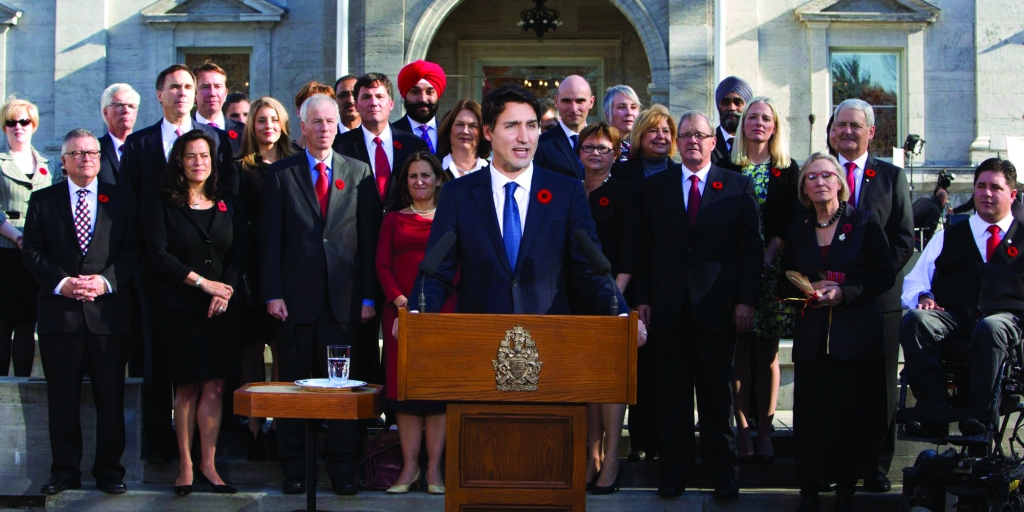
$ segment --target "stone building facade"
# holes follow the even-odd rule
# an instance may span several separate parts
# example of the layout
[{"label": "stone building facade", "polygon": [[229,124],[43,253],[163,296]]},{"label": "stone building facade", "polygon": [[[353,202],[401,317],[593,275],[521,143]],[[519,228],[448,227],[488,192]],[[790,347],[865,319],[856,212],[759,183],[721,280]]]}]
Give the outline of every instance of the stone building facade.
[{"label": "stone building facade", "polygon": [[0,0],[0,93],[27,98],[40,106],[42,121],[35,145],[54,154],[62,135],[74,127],[102,128],[98,99],[106,84],[127,81],[143,94],[138,127],[148,126],[160,118],[153,83],[157,72],[168,65],[208,55],[237,56],[248,79],[240,82],[250,96],[272,95],[289,104],[300,84],[316,79],[332,83],[339,74],[381,71],[394,77],[405,62],[422,58],[442,63],[450,77],[441,112],[461,97],[481,98],[485,88],[503,80],[516,79],[542,90],[553,90],[559,72],[576,69],[589,75],[600,100],[601,89],[622,82],[635,87],[644,103],[660,102],[677,114],[688,107],[714,112],[713,91],[718,78],[734,74],[748,79],[757,94],[775,98],[789,122],[793,155],[799,158],[824,147],[824,129],[837,94],[839,67],[859,64],[858,90],[876,93],[896,146],[911,132],[928,141],[915,164],[966,166],[997,153],[1002,136],[1024,137],[1024,97],[1014,89],[1024,76],[1024,4],[1014,0],[547,0],[547,7],[559,10],[561,25],[541,39],[517,26],[520,11],[534,7],[532,1],[445,0]]}]

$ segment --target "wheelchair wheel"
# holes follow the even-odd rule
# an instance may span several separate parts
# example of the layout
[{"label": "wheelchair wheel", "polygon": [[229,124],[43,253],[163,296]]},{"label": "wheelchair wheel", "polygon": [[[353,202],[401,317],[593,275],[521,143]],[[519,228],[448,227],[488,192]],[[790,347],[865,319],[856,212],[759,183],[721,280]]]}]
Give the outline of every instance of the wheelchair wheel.
[{"label": "wheelchair wheel", "polygon": [[943,512],[945,509],[946,492],[944,487],[935,485],[930,485],[920,484],[915,487],[913,496],[905,496],[901,498],[899,505],[900,512]]}]

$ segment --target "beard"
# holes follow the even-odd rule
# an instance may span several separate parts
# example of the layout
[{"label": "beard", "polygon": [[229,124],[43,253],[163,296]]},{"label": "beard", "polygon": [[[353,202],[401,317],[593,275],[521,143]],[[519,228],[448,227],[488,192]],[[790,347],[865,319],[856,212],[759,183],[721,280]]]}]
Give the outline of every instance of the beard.
[{"label": "beard", "polygon": [[740,120],[741,114],[742,113],[733,111],[723,112],[720,111],[721,126],[727,133],[734,134],[738,128]]},{"label": "beard", "polygon": [[[428,122],[435,117],[438,106],[436,103],[422,102],[411,103],[407,101],[404,101],[404,107],[409,117],[419,123],[424,124]],[[420,110],[422,108],[427,108],[427,113],[423,114]]]}]

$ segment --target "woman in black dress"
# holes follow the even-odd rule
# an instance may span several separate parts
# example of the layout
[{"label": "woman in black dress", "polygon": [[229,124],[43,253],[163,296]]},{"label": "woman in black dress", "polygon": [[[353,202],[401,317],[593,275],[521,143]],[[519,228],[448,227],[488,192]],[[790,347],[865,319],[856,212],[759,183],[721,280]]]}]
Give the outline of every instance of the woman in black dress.
[{"label": "woman in black dress", "polygon": [[[895,274],[884,232],[872,213],[856,209],[845,202],[849,194],[838,160],[824,153],[814,153],[803,165],[798,180],[799,201],[809,210],[795,219],[788,233],[782,269],[796,271],[807,277],[814,289],[807,294],[807,306],[797,320],[794,334],[793,359],[795,363],[794,437],[796,470],[801,489],[800,512],[818,511],[818,482],[834,480],[837,484],[836,511],[853,510],[853,494],[858,478],[876,470],[878,447],[887,427],[883,324],[877,297],[893,285]],[[798,297],[802,294],[786,279],[780,283],[779,290],[783,297]]]},{"label": "woman in black dress", "polygon": [[[620,143],[619,131],[607,122],[589,124],[580,134],[579,156],[585,170],[583,183],[603,253],[611,264],[611,271],[620,290],[626,291],[631,277],[637,270],[639,256],[636,249],[640,241],[638,226],[640,217],[637,193],[630,183],[612,177],[610,171],[613,164],[619,159]],[[619,478],[618,449],[626,404],[588,404],[588,459],[586,469],[588,486],[592,494],[609,494],[617,490]],[[589,312],[593,314],[608,314],[608,310]]]},{"label": "woman in black dress", "polygon": [[[278,363],[275,320],[266,312],[266,307],[261,300],[259,277],[258,240],[260,212],[265,174],[269,165],[295,153],[289,134],[289,116],[283,105],[273,97],[261,97],[251,103],[238,158],[234,161],[235,173],[241,180],[240,193],[250,228],[249,258],[245,277],[246,291],[245,324],[242,328],[241,371],[240,385],[264,380],[264,346],[269,344],[272,354],[272,381],[278,381]],[[277,451],[275,430],[271,429],[265,437],[261,426],[263,419],[250,417],[247,421],[252,437],[248,438],[247,459],[251,461],[264,461],[268,455],[276,461]]]},{"label": "woman in black dress", "polygon": [[[238,376],[241,308],[238,300],[232,300],[241,282],[248,257],[248,230],[242,200],[217,191],[217,162],[211,155],[216,142],[201,130],[192,130],[179,137],[172,148],[167,167],[161,176],[161,193],[147,211],[146,231],[148,258],[157,274],[155,327],[158,343],[162,344],[175,388],[174,408],[175,426],[180,456],[179,474],[174,491],[181,496],[190,493],[195,482],[218,493],[233,493],[217,473],[214,463],[217,438],[220,426],[225,378]],[[201,458],[198,475],[193,474],[191,448],[196,424],[199,428]]]}]

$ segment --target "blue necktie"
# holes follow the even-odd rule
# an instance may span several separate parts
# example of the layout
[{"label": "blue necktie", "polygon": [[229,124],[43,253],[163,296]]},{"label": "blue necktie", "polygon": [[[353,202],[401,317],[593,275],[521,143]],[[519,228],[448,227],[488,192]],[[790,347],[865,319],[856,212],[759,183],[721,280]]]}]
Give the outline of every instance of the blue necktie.
[{"label": "blue necktie", "polygon": [[578,174],[581,178],[584,174],[584,168],[580,157],[578,145],[578,135],[570,135],[570,140],[572,144],[572,149],[576,160],[578,165]]},{"label": "blue necktie", "polygon": [[516,182],[510,182],[504,185],[505,191],[505,199],[503,215],[503,239],[510,266],[514,271],[516,265],[517,257],[521,239],[521,229],[518,205],[514,196],[514,193],[518,186]]},{"label": "blue necktie", "polygon": [[425,125],[421,125],[419,128],[421,131],[421,137],[426,143],[428,150],[432,153],[436,152],[429,135],[429,126]]}]

